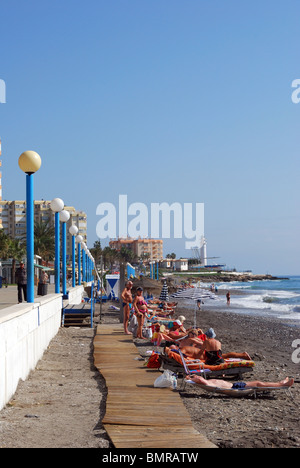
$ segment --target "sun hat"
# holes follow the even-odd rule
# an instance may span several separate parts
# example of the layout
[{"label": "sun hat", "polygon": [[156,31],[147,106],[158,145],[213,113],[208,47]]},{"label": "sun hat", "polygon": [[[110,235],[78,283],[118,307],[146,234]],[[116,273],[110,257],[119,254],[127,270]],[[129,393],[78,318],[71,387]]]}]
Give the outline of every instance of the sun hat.
[{"label": "sun hat", "polygon": [[180,320],[175,320],[174,324],[175,323],[178,324],[180,327],[182,324]]},{"label": "sun hat", "polygon": [[178,320],[181,322],[183,322],[187,319],[182,315],[178,317]]},{"label": "sun hat", "polygon": [[206,338],[215,338],[216,336],[216,335],[213,328],[211,328],[204,334],[208,337]]}]

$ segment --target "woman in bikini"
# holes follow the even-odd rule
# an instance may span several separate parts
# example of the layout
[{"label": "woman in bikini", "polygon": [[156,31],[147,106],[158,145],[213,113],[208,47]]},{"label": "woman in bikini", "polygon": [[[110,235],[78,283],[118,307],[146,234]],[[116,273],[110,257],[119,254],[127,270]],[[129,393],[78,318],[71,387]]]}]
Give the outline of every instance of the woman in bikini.
[{"label": "woman in bikini", "polygon": [[169,341],[175,341],[186,336],[188,332],[187,331],[184,327],[182,322],[178,319],[173,323],[173,327],[169,330],[165,330],[165,329],[160,333],[158,334],[157,345],[158,346],[160,346],[162,341],[164,340]]},{"label": "woman in bikini", "polygon": [[145,318],[146,314],[148,313],[148,309],[147,304],[143,296],[143,289],[138,287],[136,296],[133,305],[138,323],[137,338],[143,339],[147,339],[142,336],[142,331]]}]

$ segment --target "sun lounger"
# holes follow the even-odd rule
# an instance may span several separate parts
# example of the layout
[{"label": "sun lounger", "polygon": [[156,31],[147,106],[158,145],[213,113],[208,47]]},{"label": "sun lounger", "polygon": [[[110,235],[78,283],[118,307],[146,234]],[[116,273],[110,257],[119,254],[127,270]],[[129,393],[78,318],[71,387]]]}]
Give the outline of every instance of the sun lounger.
[{"label": "sun lounger", "polygon": [[[183,378],[187,375],[189,375],[182,364],[178,362],[164,353],[160,353],[160,357],[162,364],[162,368],[166,370],[170,370],[177,374],[178,376]],[[207,375],[207,376],[212,373],[212,371],[208,369],[203,369],[202,364],[202,362],[198,360],[191,360],[193,364],[198,366],[197,370],[193,371],[195,373],[199,373],[197,374],[203,376]]]},{"label": "sun lounger", "polygon": [[224,363],[217,366],[210,366],[206,365],[203,361],[199,360],[194,360],[190,358],[185,358],[179,348],[178,353],[173,351],[168,348],[165,348],[165,355],[172,361],[170,361],[174,366],[174,361],[183,368],[182,374],[188,375],[196,373],[200,375],[204,374],[210,378],[216,378],[226,376],[234,376],[240,379],[242,375],[247,372],[251,372],[256,364],[252,361],[238,360],[225,360]]}]

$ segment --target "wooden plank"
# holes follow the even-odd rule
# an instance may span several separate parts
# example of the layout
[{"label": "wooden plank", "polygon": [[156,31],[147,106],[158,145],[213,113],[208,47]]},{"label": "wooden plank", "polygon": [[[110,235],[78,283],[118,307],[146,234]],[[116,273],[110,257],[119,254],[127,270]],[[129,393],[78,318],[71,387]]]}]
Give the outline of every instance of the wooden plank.
[{"label": "wooden plank", "polygon": [[210,442],[193,428],[181,427],[172,427],[167,429],[163,428],[159,428],[151,426],[139,427],[138,432],[134,426],[103,425],[111,439],[114,441],[116,448],[179,448],[216,448],[215,445]]}]

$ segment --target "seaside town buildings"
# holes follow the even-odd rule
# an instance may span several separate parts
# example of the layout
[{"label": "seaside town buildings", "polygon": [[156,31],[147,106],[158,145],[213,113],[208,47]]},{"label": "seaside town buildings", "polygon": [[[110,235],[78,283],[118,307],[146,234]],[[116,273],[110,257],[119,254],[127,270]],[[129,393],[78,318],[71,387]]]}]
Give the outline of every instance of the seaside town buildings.
[{"label": "seaside town buildings", "polygon": [[[15,239],[26,239],[26,204],[25,200],[16,200],[14,201],[0,201],[0,223],[6,234]],[[87,237],[87,217],[86,213],[77,210],[71,206],[65,206],[65,208],[70,214],[70,218],[67,224],[67,256],[72,254],[72,237],[68,230],[71,225],[76,225],[79,230],[78,234],[80,234],[86,243]],[[54,214],[50,207],[50,201],[40,200],[42,201],[34,201],[34,222],[42,222],[54,226]]]},{"label": "seaside town buildings", "polygon": [[124,247],[130,250],[134,253],[137,258],[142,258],[144,257],[152,261],[159,261],[163,259],[163,240],[159,239],[140,238],[136,239],[130,238],[121,238],[117,239],[114,239],[109,242],[109,246],[114,249],[119,250]]},{"label": "seaside town buildings", "polygon": [[172,271],[188,271],[189,267],[188,263],[188,259],[181,258],[179,259],[175,259],[167,258],[162,260],[159,264],[161,268],[168,269]]}]

